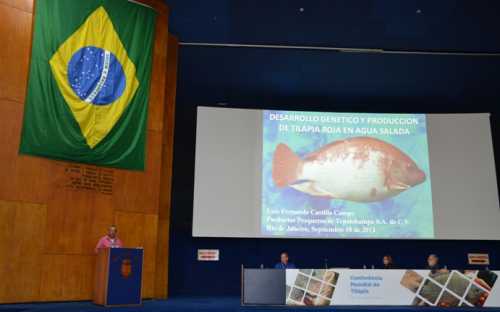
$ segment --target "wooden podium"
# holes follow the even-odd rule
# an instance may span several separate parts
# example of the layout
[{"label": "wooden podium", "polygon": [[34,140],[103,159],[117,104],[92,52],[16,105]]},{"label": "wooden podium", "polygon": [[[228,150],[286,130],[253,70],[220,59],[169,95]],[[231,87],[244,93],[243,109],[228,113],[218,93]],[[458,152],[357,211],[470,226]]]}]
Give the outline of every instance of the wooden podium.
[{"label": "wooden podium", "polygon": [[96,262],[95,278],[95,282],[93,300],[95,304],[106,306],[136,306],[142,304],[142,295],[141,297],[142,282],[143,248],[103,248],[98,251]]}]

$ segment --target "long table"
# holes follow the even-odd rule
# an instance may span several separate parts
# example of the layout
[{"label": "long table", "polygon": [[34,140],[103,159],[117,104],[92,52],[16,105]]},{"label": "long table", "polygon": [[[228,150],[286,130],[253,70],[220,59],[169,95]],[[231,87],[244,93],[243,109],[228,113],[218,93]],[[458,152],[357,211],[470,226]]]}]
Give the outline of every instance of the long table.
[{"label": "long table", "polygon": [[500,307],[500,282],[497,281],[500,271],[478,270],[445,270],[437,271],[404,269],[392,270],[364,269],[289,269],[285,270],[271,269],[256,269],[242,268],[242,305],[289,305],[316,306],[335,305],[342,306],[346,305],[375,306],[428,306],[451,307]]}]

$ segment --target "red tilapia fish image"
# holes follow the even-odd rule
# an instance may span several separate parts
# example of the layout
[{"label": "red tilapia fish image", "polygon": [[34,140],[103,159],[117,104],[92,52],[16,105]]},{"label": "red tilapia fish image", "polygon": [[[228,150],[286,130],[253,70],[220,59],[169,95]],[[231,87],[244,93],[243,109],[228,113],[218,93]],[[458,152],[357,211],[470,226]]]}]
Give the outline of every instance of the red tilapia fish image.
[{"label": "red tilapia fish image", "polygon": [[280,188],[288,186],[313,196],[319,196],[358,202],[376,202],[392,197],[404,191],[425,181],[426,175],[409,156],[393,145],[381,140],[370,137],[355,137],[333,142],[306,156],[302,159],[297,155],[285,144],[278,144],[273,156],[272,177],[276,186]]}]

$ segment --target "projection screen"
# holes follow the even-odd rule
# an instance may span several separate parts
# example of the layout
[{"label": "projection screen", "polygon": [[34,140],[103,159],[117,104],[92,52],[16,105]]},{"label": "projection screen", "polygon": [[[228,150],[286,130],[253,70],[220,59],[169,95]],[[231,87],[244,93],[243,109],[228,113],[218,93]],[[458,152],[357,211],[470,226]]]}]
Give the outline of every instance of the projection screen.
[{"label": "projection screen", "polygon": [[197,119],[194,202],[193,207],[193,236],[204,237],[301,238],[375,238],[398,239],[471,239],[494,240],[500,239],[500,212],[489,118],[489,114],[388,114],[280,111],[199,107]]}]

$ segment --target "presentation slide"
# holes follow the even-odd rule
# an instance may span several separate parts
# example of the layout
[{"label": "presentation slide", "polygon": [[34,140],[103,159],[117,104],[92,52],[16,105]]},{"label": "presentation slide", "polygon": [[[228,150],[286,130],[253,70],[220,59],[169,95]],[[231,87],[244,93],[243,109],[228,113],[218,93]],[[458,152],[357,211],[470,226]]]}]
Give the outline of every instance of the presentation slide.
[{"label": "presentation slide", "polygon": [[263,235],[307,237],[313,236],[336,237],[389,237],[434,238],[431,180],[425,114],[372,114],[263,111],[263,166],[261,226]]},{"label": "presentation slide", "polygon": [[238,109],[215,107],[199,107],[197,118],[194,199],[193,206],[193,236],[202,237],[303,238],[463,239],[500,240],[500,211],[489,114],[395,114],[316,112]]}]

